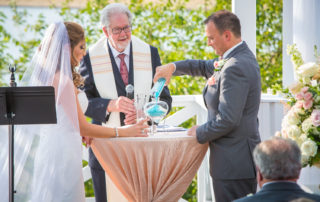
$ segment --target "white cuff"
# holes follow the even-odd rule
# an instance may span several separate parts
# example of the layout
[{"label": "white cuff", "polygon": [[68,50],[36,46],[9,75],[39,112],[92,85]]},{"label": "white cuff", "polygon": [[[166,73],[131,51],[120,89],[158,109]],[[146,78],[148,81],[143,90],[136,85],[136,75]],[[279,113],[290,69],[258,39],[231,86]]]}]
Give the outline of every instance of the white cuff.
[{"label": "white cuff", "polygon": [[176,64],[175,63],[171,63],[174,65],[174,69],[173,74],[176,70]]}]

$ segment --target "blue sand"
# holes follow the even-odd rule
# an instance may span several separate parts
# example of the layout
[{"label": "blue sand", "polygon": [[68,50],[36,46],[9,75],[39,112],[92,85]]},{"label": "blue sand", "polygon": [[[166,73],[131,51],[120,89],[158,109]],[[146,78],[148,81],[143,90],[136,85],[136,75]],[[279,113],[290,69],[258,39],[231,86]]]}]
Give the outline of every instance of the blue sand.
[{"label": "blue sand", "polygon": [[151,117],[155,117],[165,115],[163,114],[167,113],[162,110],[161,109],[159,105],[155,105],[153,106],[147,110],[148,115]]}]

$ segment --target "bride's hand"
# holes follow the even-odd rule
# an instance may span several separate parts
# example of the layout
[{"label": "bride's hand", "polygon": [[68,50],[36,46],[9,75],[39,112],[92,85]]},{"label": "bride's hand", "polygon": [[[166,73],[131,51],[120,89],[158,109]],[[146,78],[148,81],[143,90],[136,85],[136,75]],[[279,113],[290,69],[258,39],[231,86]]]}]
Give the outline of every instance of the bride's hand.
[{"label": "bride's hand", "polygon": [[145,124],[148,120],[149,119],[144,119],[133,125],[130,125],[118,128],[120,138],[121,137],[146,137],[148,136],[147,132],[147,128],[150,127],[146,124]]}]

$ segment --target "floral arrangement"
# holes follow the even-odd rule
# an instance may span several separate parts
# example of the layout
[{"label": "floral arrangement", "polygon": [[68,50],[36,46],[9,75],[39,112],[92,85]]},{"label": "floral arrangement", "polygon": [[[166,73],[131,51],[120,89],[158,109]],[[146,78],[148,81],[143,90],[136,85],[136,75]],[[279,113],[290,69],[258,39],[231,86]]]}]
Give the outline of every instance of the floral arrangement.
[{"label": "floral arrangement", "polygon": [[[214,66],[214,70],[213,68],[214,72],[222,71],[221,70],[223,66],[224,66],[228,59],[221,59],[217,61],[214,61],[213,66]],[[207,84],[212,86],[213,85],[215,84],[215,74],[213,74],[208,80]]]},{"label": "floral arrangement", "polygon": [[220,71],[224,65],[227,61],[229,59],[221,59],[217,61],[214,61],[214,65],[213,63],[214,67],[214,71]]},{"label": "floral arrangement", "polygon": [[[308,165],[311,166],[320,166],[320,84],[320,65],[319,61],[315,62],[304,63],[301,54],[294,45],[288,47],[288,52],[294,64],[294,69],[297,79],[296,83],[292,84],[288,89],[284,89],[283,91],[288,99],[289,110],[282,120],[282,125],[281,133],[279,132],[275,135],[294,140],[299,146],[302,153],[302,164],[304,167]],[[314,52],[317,53],[316,47]],[[316,57],[320,58],[316,53]]]}]

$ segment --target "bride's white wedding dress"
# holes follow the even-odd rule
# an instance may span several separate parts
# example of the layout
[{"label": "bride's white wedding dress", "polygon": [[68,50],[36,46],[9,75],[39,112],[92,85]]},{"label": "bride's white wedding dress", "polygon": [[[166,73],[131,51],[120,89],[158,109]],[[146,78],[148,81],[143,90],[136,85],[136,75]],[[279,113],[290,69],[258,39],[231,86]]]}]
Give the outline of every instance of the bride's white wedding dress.
[{"label": "bride's white wedding dress", "polygon": [[[23,85],[34,86],[55,86],[57,120],[57,124],[18,126],[15,131],[15,189],[17,192],[15,195],[15,201],[48,202],[85,202],[84,184],[82,173],[82,148],[76,102],[76,97],[72,77],[70,57],[70,45],[67,31],[63,23],[54,23],[48,28],[44,38],[41,43],[41,49],[38,49],[32,61],[30,68],[28,68],[23,77]],[[1,150],[0,155],[0,191],[1,201],[8,201],[8,143],[6,134],[1,134],[0,141]],[[4,128],[0,129],[0,133],[5,132]]]},{"label": "bride's white wedding dress", "polygon": [[62,202],[79,202],[84,201],[84,184],[82,174],[82,161],[81,138],[79,132],[72,128],[72,124],[62,107],[57,107],[58,124],[46,127],[41,127],[40,133],[46,135],[41,135],[39,139],[39,147],[34,162],[34,180],[32,183],[32,192],[31,201]]}]

